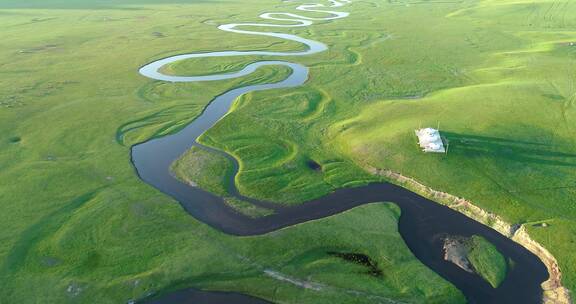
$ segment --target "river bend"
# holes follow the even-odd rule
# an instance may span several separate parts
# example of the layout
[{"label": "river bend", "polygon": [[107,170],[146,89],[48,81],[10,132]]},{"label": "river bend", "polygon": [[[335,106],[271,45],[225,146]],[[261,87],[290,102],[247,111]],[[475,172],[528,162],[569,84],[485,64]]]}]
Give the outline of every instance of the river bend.
[{"label": "river bend", "polygon": [[[284,207],[268,202],[263,202],[242,196],[235,187],[232,179],[232,194],[240,199],[275,210],[274,215],[258,218],[251,218],[235,211],[224,202],[223,198],[181,182],[170,173],[171,164],[194,145],[225,156],[238,168],[236,160],[225,152],[206,147],[196,142],[197,138],[224,117],[238,97],[248,92],[297,87],[307,82],[309,69],[301,64],[283,61],[260,61],[247,65],[241,71],[212,75],[188,76],[169,75],[162,72],[162,68],[174,62],[195,58],[243,56],[304,56],[322,52],[328,49],[325,44],[291,34],[253,31],[245,28],[290,28],[311,26],[317,21],[332,21],[350,16],[348,12],[333,11],[350,4],[348,0],[329,0],[328,4],[306,4],[295,7],[298,11],[326,14],[323,18],[313,18],[287,12],[265,13],[259,16],[265,20],[278,21],[282,24],[266,23],[237,23],[220,25],[219,29],[237,34],[262,36],[299,42],[306,46],[306,50],[291,52],[253,51],[224,51],[176,55],[155,61],[142,67],[139,71],[143,76],[157,80],[171,82],[195,82],[225,80],[246,76],[265,66],[286,66],[293,72],[285,79],[276,83],[250,85],[230,90],[215,98],[206,108],[200,116],[179,132],[132,146],[132,162],[140,178],[145,182],[177,200],[191,216],[225,233],[241,236],[265,234],[288,226],[333,215],[367,203],[388,201],[396,203],[403,211],[399,220],[399,232],[414,255],[424,264],[460,289],[471,303],[541,303],[542,297],[541,283],[548,278],[547,270],[541,261],[525,248],[488,227],[444,206],[440,205],[399,186],[386,183],[373,184],[361,187],[340,189],[323,197],[292,207]],[[478,276],[466,272],[444,260],[442,251],[443,237],[448,235],[458,235],[462,236],[481,235],[494,244],[503,255],[515,262],[501,286],[496,290]],[[194,298],[201,299],[207,303],[263,303],[263,301],[239,294],[198,291],[194,288],[170,294],[154,303],[171,303],[175,300],[182,303]]]}]

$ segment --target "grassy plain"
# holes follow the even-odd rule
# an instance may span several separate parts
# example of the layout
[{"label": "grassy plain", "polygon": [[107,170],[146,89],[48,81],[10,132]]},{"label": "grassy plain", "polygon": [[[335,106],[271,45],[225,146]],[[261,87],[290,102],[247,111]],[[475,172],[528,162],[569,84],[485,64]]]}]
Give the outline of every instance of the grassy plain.
[{"label": "grassy plain", "polygon": [[[395,230],[397,212],[383,205],[366,206],[326,220],[305,224],[257,238],[234,238],[220,234],[187,216],[175,202],[139,181],[129,161],[129,145],[177,130],[195,117],[212,98],[226,90],[248,83],[281,79],[288,71],[269,67],[243,79],[202,84],[171,84],[147,80],[137,75],[138,66],[160,57],[194,51],[267,49],[281,51],[302,49],[295,43],[221,32],[214,24],[258,20],[257,14],[267,11],[291,11],[296,3],[275,1],[194,1],[122,0],[118,1],[6,0],[0,1],[0,25],[3,35],[0,45],[0,205],[0,298],[10,303],[57,302],[119,303],[159,291],[188,286],[240,291],[285,303],[317,303],[348,299],[350,290],[360,291],[359,301],[372,302],[376,296],[416,302],[463,302],[460,293],[426,269],[408,252]],[[310,57],[284,58],[311,66],[311,80],[302,88],[250,94],[238,100],[235,110],[204,136],[201,142],[227,151],[240,161],[240,173],[235,181],[245,195],[294,204],[344,186],[352,186],[378,180],[361,169],[366,166],[388,168],[416,178],[433,187],[469,199],[515,223],[549,222],[548,228],[529,227],[530,232],[558,258],[567,286],[576,292],[575,183],[574,72],[576,3],[569,1],[466,0],[457,2],[435,1],[360,1],[346,8],[353,14],[348,18],[303,29],[282,30],[328,43],[330,50]],[[414,146],[413,128],[439,123],[450,142],[449,156],[423,155]],[[192,75],[242,67],[255,58],[183,62],[168,69]],[[384,278],[375,278],[362,272],[362,267],[322,254],[326,249],[366,253],[383,268]],[[323,292],[304,291],[261,274],[264,267],[331,286]],[[323,165],[321,172],[307,168],[308,159]]]},{"label": "grassy plain", "polygon": [[[138,67],[154,59],[185,52],[219,49],[259,49],[292,50],[301,48],[298,44],[246,36],[235,36],[218,31],[213,24],[253,20],[260,11],[290,9],[294,3],[252,1],[232,2],[206,1],[25,1],[0,1],[0,24],[3,34],[0,50],[0,168],[1,200],[0,225],[0,298],[7,303],[95,303],[120,303],[185,286],[240,291],[285,303],[319,303],[347,299],[372,303],[374,298],[398,298],[416,302],[459,303],[463,301],[462,294],[422,265],[410,254],[396,231],[397,210],[381,204],[354,210],[340,216],[283,230],[270,235],[252,238],[235,238],[221,234],[189,217],[174,201],[139,181],[129,161],[129,149],[132,144],[177,130],[194,118],[213,97],[228,89],[249,83],[280,80],[288,73],[285,69],[265,68],[246,78],[207,84],[170,84],[148,80],[136,74]],[[373,277],[362,267],[325,254],[325,250],[363,253],[374,260],[384,272],[384,277]],[[325,287],[321,292],[304,290],[262,274],[265,267],[298,279],[313,280]],[[197,62],[192,73],[217,71],[222,63]],[[318,37],[338,39],[338,27]],[[342,168],[349,166],[363,176],[368,176],[352,165],[336,164]],[[364,4],[358,8],[367,12],[371,6]],[[361,238],[358,231],[371,231]],[[428,277],[438,278],[430,283]]]},{"label": "grassy plain", "polygon": [[[201,138],[202,142],[228,151],[240,160],[241,169],[236,182],[243,193],[256,197],[290,203],[297,203],[326,193],[336,188],[364,183],[376,179],[359,168],[370,167],[390,169],[414,178],[433,188],[466,198],[512,223],[525,224],[535,238],[549,249],[559,261],[567,287],[576,292],[576,240],[575,236],[576,154],[576,82],[574,77],[576,48],[576,3],[568,1],[504,1],[421,2],[400,1],[374,5],[377,16],[363,12],[337,23],[310,28],[309,33],[330,44],[330,52],[297,60],[311,65],[311,81],[301,89],[250,94],[239,100],[235,111]],[[414,128],[438,125],[449,143],[449,155],[425,155],[415,147]],[[322,164],[325,170],[320,174],[304,165],[307,158]],[[530,225],[542,221],[550,223],[546,228]],[[353,6],[359,11],[368,3],[358,3]],[[330,32],[336,26],[347,30]]]}]

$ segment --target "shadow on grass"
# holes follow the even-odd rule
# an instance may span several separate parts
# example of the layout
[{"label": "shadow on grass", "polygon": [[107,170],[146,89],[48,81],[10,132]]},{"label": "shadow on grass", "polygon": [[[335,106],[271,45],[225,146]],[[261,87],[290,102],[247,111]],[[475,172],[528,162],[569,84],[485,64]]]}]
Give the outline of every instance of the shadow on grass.
[{"label": "shadow on grass", "polygon": [[13,274],[25,266],[26,260],[34,247],[41,241],[56,231],[70,218],[74,211],[93,199],[103,187],[97,189],[79,196],[66,203],[59,209],[45,216],[35,223],[30,226],[20,234],[18,239],[0,268],[0,276]]},{"label": "shadow on grass", "polygon": [[482,136],[449,132],[443,131],[442,135],[447,141],[449,148],[449,154],[465,155],[471,157],[489,155],[508,160],[530,164],[535,164],[570,167],[576,167],[576,154],[558,151],[560,147],[543,143],[493,137]]}]

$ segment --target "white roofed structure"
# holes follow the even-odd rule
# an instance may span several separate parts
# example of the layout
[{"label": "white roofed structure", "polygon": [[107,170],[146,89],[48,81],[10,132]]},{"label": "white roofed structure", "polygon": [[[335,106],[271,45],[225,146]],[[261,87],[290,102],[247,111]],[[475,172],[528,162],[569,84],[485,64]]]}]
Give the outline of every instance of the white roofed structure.
[{"label": "white roofed structure", "polygon": [[419,145],[424,152],[441,153],[445,153],[446,151],[439,131],[435,129],[431,128],[422,128],[424,129],[419,129],[415,131],[417,137],[419,141]]}]

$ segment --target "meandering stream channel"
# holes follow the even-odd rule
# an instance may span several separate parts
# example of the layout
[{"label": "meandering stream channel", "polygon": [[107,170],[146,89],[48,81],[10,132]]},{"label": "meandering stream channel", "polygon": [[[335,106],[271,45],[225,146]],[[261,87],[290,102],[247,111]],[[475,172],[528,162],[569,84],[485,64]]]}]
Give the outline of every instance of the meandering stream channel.
[{"label": "meandering stream channel", "polygon": [[[259,201],[242,196],[234,186],[232,194],[238,198],[276,211],[273,215],[257,218],[248,217],[234,210],[225,203],[223,198],[184,183],[175,178],[170,171],[171,164],[194,145],[224,155],[238,167],[236,160],[226,153],[209,148],[197,143],[196,139],[226,115],[234,101],[243,94],[250,92],[300,86],[307,81],[309,71],[304,65],[283,61],[260,61],[250,64],[238,72],[215,75],[195,76],[176,76],[162,73],[161,68],[173,62],[193,58],[221,57],[254,55],[279,56],[304,56],[327,50],[327,46],[319,42],[284,33],[250,31],[237,28],[242,27],[259,27],[282,28],[311,26],[315,21],[333,20],[347,17],[350,13],[333,11],[326,9],[342,7],[351,3],[346,0],[330,0],[330,5],[308,4],[298,6],[296,10],[327,14],[326,18],[312,18],[290,13],[266,13],[259,16],[264,19],[280,21],[284,24],[252,23],[219,25],[220,30],[242,34],[267,36],[299,42],[307,46],[306,51],[294,52],[245,51],[228,51],[184,54],[158,60],[142,67],[140,73],[149,78],[171,82],[194,82],[230,79],[248,75],[263,66],[285,66],[293,71],[285,80],[275,83],[251,85],[230,90],[214,99],[199,117],[179,132],[132,146],[132,160],[140,179],[177,200],[191,216],[225,233],[242,236],[263,234],[296,224],[337,214],[363,204],[375,202],[394,202],[403,210],[399,222],[399,231],[410,250],[424,264],[460,289],[471,303],[542,303],[541,283],[549,277],[543,262],[525,248],[493,230],[459,213],[398,186],[386,183],[373,184],[361,187],[340,189],[323,197],[292,207],[282,207],[272,203]],[[445,235],[473,236],[478,234],[491,242],[505,257],[514,261],[504,282],[496,290],[477,275],[469,273],[444,260],[442,246]],[[195,298],[195,303],[264,303],[265,301],[234,293],[206,292],[190,289],[177,292],[155,301],[155,303],[192,303]]]}]

